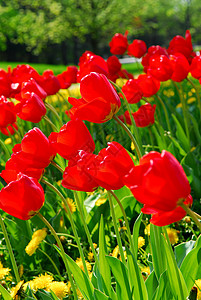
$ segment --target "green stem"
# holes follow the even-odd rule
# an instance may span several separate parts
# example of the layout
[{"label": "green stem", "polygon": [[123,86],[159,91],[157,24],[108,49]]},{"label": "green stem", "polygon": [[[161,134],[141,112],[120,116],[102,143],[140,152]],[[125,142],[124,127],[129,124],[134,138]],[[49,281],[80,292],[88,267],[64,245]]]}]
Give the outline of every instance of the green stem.
[{"label": "green stem", "polygon": [[55,192],[61,199],[63,201],[68,214],[69,220],[71,224],[72,229],[75,237],[76,243],[77,243],[80,255],[83,264],[84,270],[87,276],[89,276],[87,268],[86,263],[83,252],[79,238],[72,215],[66,199],[57,188],[50,183],[44,179],[41,179],[41,183],[42,182],[48,186],[53,190],[55,191]]},{"label": "green stem", "polygon": [[117,121],[120,125],[126,132],[130,138],[133,143],[139,159],[142,157],[142,154],[140,149],[136,140],[129,129],[128,128],[115,114],[113,117],[113,119]]},{"label": "green stem", "polygon": [[66,254],[63,247],[61,242],[57,235],[57,234],[54,229],[48,221],[44,218],[40,212],[37,213],[38,216],[42,221],[48,228],[51,232],[55,239],[61,252],[61,256],[64,262],[68,275],[71,285],[75,299],[78,299],[76,292],[76,290],[71,274],[70,270],[66,256]]},{"label": "green stem", "polygon": [[56,271],[60,278],[61,280],[62,277],[59,270],[56,265],[55,263],[47,253],[42,250],[43,249],[38,248],[38,250],[42,253],[49,259]]},{"label": "green stem", "polygon": [[63,174],[64,170],[56,163],[57,162],[51,161],[51,164],[54,166]]},{"label": "green stem", "polygon": [[154,144],[153,135],[150,127],[148,127],[149,134],[151,142],[152,148],[153,152],[154,150]]},{"label": "green stem", "polygon": [[[184,120],[186,132],[187,137],[190,142],[190,132],[189,134],[190,123],[188,115],[188,109],[186,104],[186,100],[184,98],[183,92],[181,92],[180,93],[181,97],[180,97],[182,105],[183,114],[184,116]],[[182,91],[182,86],[180,82],[180,87],[181,91]]]},{"label": "green stem", "polygon": [[50,124],[50,125],[54,131],[58,132],[59,130],[57,128],[53,122],[52,124],[52,122],[47,116],[46,114],[44,117],[43,115],[43,119]]},{"label": "green stem", "polygon": [[168,132],[169,130],[171,134],[171,128],[170,124],[167,110],[165,105],[163,101],[159,95],[157,94],[155,95],[156,97],[159,101],[163,108],[164,114],[165,112],[165,117],[168,129]]},{"label": "green stem", "polygon": [[193,220],[199,229],[201,233],[201,224],[198,219],[195,213],[187,206],[183,203],[180,204],[180,205]]},{"label": "green stem", "polygon": [[88,240],[89,243],[93,254],[94,256],[95,261],[97,264],[97,265],[99,264],[96,251],[95,250],[92,239],[91,240],[91,236],[87,225],[85,219],[81,205],[78,195],[76,191],[72,192],[74,193],[74,197],[79,210],[82,222],[84,226],[84,227]]},{"label": "green stem", "polygon": [[45,102],[46,109],[47,107],[56,117],[59,121],[60,125],[63,126],[63,123],[59,115],[54,107],[49,103]]},{"label": "green stem", "polygon": [[132,237],[129,224],[128,221],[125,211],[121,202],[114,192],[111,190],[109,190],[109,193],[111,193],[113,197],[114,197],[118,204],[122,212],[124,219],[127,230],[128,237],[131,249],[134,255],[135,249],[134,251],[134,246]]},{"label": "green stem", "polygon": [[1,225],[5,240],[6,241],[6,245],[8,250],[12,265],[13,269],[16,279],[17,283],[20,282],[20,278],[17,265],[15,260],[14,256],[10,242],[5,226],[2,218],[0,214],[0,225]]},{"label": "green stem", "polygon": [[9,151],[3,141],[0,139],[0,144],[2,147],[5,153],[7,161],[10,157],[10,155]]},{"label": "green stem", "polygon": [[117,241],[119,248],[121,259],[125,266],[126,265],[125,256],[124,258],[124,253],[121,240],[118,229],[117,225],[117,221],[114,208],[113,205],[113,204],[110,193],[108,190],[108,196],[110,208],[113,221],[114,228],[117,240]]},{"label": "green stem", "polygon": [[198,103],[198,107],[200,112],[200,119],[201,117],[201,101],[199,93],[197,88],[195,84],[187,77],[186,80],[187,78],[187,80],[192,86],[195,90],[196,95]]}]

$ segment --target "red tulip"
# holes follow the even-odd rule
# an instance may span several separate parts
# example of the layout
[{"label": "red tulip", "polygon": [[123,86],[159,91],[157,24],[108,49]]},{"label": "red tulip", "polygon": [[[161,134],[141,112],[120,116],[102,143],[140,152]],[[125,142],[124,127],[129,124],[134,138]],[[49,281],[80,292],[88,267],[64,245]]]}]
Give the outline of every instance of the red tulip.
[{"label": "red tulip", "polygon": [[17,180],[11,182],[5,187],[1,189],[0,194],[0,208],[7,213],[15,217],[23,220],[27,220],[34,216],[40,210],[44,203],[45,199],[43,190],[41,186],[36,179],[27,176],[23,174],[19,174]]},{"label": "red tulip", "polygon": [[15,162],[20,169],[22,166],[26,169],[31,168],[38,169],[42,169],[48,166],[55,155],[55,153],[52,148],[52,146],[50,142],[46,136],[44,135],[40,129],[35,127],[26,133],[22,140],[21,144],[16,144],[13,149],[13,153],[11,157],[14,163]]},{"label": "red tulip", "polygon": [[144,156],[140,160],[140,164],[132,169],[129,174],[125,176],[125,185],[129,187],[137,200],[144,205],[142,212],[146,213],[153,214],[151,221],[154,225],[163,226],[178,221],[186,215],[186,213],[183,208],[179,207],[180,203],[192,204],[192,198],[190,195],[190,185],[182,167],[173,155],[167,151],[163,150],[161,154],[154,151]]},{"label": "red tulip", "polygon": [[44,104],[40,97],[34,93],[30,93],[28,92],[24,94],[22,100],[16,106],[16,110],[17,116],[23,120],[24,120],[36,123],[40,122],[42,118],[46,113],[46,109]]},{"label": "red tulip", "polygon": [[174,55],[170,55],[171,64],[172,64],[173,73],[171,77],[172,80],[178,82],[180,82],[184,80],[187,76],[189,72],[190,68],[190,66],[187,59],[186,58],[183,54],[178,53]]},{"label": "red tulip", "polygon": [[61,89],[68,89],[71,85],[72,84],[77,82],[77,76],[78,68],[74,66],[70,66],[66,68],[68,69],[67,70],[58,75],[57,74],[57,78],[59,81]]},{"label": "red tulip", "polygon": [[144,72],[146,73],[149,66],[150,59],[154,56],[157,56],[164,55],[168,57],[168,54],[166,49],[161,47],[161,46],[158,45],[154,46],[154,45],[148,48],[148,52],[146,54],[142,59],[142,62],[141,62],[144,68]]},{"label": "red tulip", "polygon": [[19,65],[15,68],[12,70],[11,77],[11,81],[14,83],[20,83],[20,84],[25,81],[29,80],[30,78],[34,78],[37,82],[40,78],[40,75],[38,73],[34,68],[27,64],[28,65]]},{"label": "red tulip", "polygon": [[9,74],[4,70],[2,69],[0,69],[0,95],[2,95],[6,97],[10,97],[11,89],[11,82]]},{"label": "red tulip", "polygon": [[138,81],[135,79],[131,79],[127,81],[122,88],[122,92],[123,92],[127,100],[130,104],[137,103],[141,100],[143,94],[138,84]]},{"label": "red tulip", "polygon": [[79,66],[80,68],[77,75],[77,81],[80,82],[83,77],[91,73],[91,72],[95,72],[101,74],[105,74],[103,75],[108,76],[108,67],[106,62],[101,56],[95,55],[93,52],[87,51],[80,57]]},{"label": "red tulip", "polygon": [[129,73],[126,69],[121,69],[117,74],[119,78],[131,79],[135,79],[134,78],[133,74]]},{"label": "red tulip", "polygon": [[100,186],[108,190],[114,189],[114,190],[122,188],[124,185],[123,180],[123,176],[129,172],[131,168],[133,168],[134,164],[131,158],[128,153],[122,145],[116,142],[109,142],[107,148],[102,149],[97,156],[95,156],[93,163],[89,165],[88,170],[89,173],[92,177],[98,184]]},{"label": "red tulip", "polygon": [[21,93],[20,95],[16,95],[15,97],[17,100],[21,100],[23,97],[27,97],[25,96],[27,92],[30,93],[34,93],[41,99],[45,99],[47,96],[47,94],[41,86],[32,78],[27,81],[23,82],[21,86]]},{"label": "red tulip", "polygon": [[201,55],[194,57],[191,63],[190,68],[190,72],[192,76],[193,77],[197,79],[201,78]]},{"label": "red tulip", "polygon": [[173,70],[172,65],[170,60],[167,56],[163,55],[157,56],[159,55],[155,55],[151,57],[149,61],[149,66],[147,72],[147,74],[149,74],[153,76],[155,78],[160,81],[166,81],[170,79],[173,73]]},{"label": "red tulip", "polygon": [[141,40],[135,39],[130,45],[129,43],[128,50],[128,55],[133,56],[137,58],[141,58],[146,52],[147,51],[147,47],[145,42]]},{"label": "red tulip", "polygon": [[95,190],[98,186],[97,182],[94,179],[89,173],[88,170],[89,167],[92,168],[94,164],[94,160],[95,156],[94,154],[85,152],[86,151],[81,150],[76,157],[69,160],[68,165],[65,170],[63,174],[62,186],[68,189],[80,191],[91,192]]},{"label": "red tulip", "polygon": [[121,64],[118,58],[116,58],[118,57],[114,55],[109,57],[108,57],[107,61],[108,71],[109,69],[109,74],[113,75],[117,73],[121,70]]},{"label": "red tulip", "polygon": [[113,54],[117,55],[121,55],[125,53],[127,49],[128,45],[127,36],[128,33],[127,30],[123,36],[121,33],[116,33],[113,37],[109,44],[110,48],[110,52]]},{"label": "red tulip", "polygon": [[155,103],[153,106],[151,104],[147,103],[144,105],[140,106],[140,108],[135,112],[133,114],[134,119],[137,127],[146,127],[150,125],[154,124],[155,120],[154,119],[154,115],[156,107]]},{"label": "red tulip", "polygon": [[116,114],[119,109],[121,104],[120,99],[114,88],[108,80],[105,75],[93,72],[84,77],[81,81],[80,86],[80,90],[82,97],[81,99],[77,99],[69,97],[68,101],[73,105],[69,112],[70,116],[74,119],[79,118],[77,119],[86,120],[95,123],[101,123],[105,122],[109,120]]},{"label": "red tulip", "polygon": [[17,125],[14,123],[11,125],[13,126],[9,125],[5,128],[0,128],[0,131],[5,135],[10,136],[8,135],[13,135],[18,129]]},{"label": "red tulip", "polygon": [[47,70],[43,72],[43,74],[37,82],[38,82],[40,86],[44,89],[48,96],[49,95],[53,95],[57,93],[59,91],[61,87],[59,81],[55,75],[54,77],[54,74],[52,70]]},{"label": "red tulip", "polygon": [[55,152],[62,156],[64,158],[69,160],[73,156],[77,155],[79,149],[80,150],[84,150],[87,152],[93,152],[95,149],[95,144],[91,136],[91,135],[86,126],[82,121],[78,120],[71,120],[61,127],[61,128],[59,133],[54,132],[50,135],[49,139],[52,144],[52,145],[55,150]]},{"label": "red tulip", "polygon": [[140,74],[137,79],[137,83],[142,92],[144,97],[150,97],[156,94],[160,88],[160,81],[154,78],[153,76],[145,74]]},{"label": "red tulip", "polygon": [[5,128],[9,126],[7,125],[12,125],[14,124],[16,120],[16,116],[15,107],[13,103],[7,100],[5,96],[1,96],[0,99],[0,128]]}]

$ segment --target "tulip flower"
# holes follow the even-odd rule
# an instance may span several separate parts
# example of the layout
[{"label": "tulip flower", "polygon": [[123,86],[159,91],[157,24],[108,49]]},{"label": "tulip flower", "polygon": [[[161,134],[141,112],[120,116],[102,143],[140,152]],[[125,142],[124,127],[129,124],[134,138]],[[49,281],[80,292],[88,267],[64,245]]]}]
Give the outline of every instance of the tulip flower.
[{"label": "tulip flower", "polygon": [[125,185],[129,187],[134,196],[140,203],[145,204],[141,211],[144,213],[153,214],[151,221],[154,225],[163,226],[181,220],[186,214],[185,210],[179,204],[184,203],[187,205],[191,205],[192,201],[190,185],[182,167],[173,155],[167,151],[163,150],[161,154],[157,152],[153,151],[141,158],[139,165],[134,167],[124,178]]},{"label": "tulip flower", "polygon": [[106,62],[101,56],[95,55],[93,52],[87,51],[80,57],[79,63],[79,67],[80,67],[77,74],[77,82],[81,82],[81,79],[92,72],[97,72],[95,73],[103,74],[106,76],[108,76],[108,67]]},{"label": "tulip flower", "polygon": [[147,103],[144,105],[140,106],[140,108],[135,112],[133,114],[134,119],[137,127],[146,127],[150,125],[154,124],[155,120],[154,119],[154,115],[156,107],[155,103],[153,106],[151,104]]},{"label": "tulip flower", "polygon": [[21,173],[18,176],[17,180],[11,182],[5,187],[1,189],[0,194],[0,209],[11,215],[15,217],[23,220],[27,220],[34,216],[40,210],[44,203],[45,199],[44,192],[41,186],[37,181],[37,180]]},{"label": "tulip flower", "polygon": [[121,70],[121,64],[118,58],[116,57],[118,56],[113,55],[111,56],[109,56],[107,60],[107,64],[109,72],[109,74],[112,74],[113,75],[117,73]]},{"label": "tulip flower", "polygon": [[187,76],[190,70],[190,66],[187,59],[186,58],[183,54],[178,53],[174,55],[170,55],[170,60],[172,65],[173,73],[171,77],[171,78],[173,81],[180,82],[184,80]]},{"label": "tulip flower", "polygon": [[120,99],[117,93],[105,75],[93,72],[84,77],[81,81],[80,86],[80,90],[82,97],[81,99],[77,99],[69,97],[68,102],[73,105],[69,112],[72,120],[77,118],[82,120],[86,120],[95,123],[102,123],[107,121],[111,119],[113,115],[117,113],[121,105]]},{"label": "tulip flower", "polygon": [[21,86],[21,93],[16,95],[15,96],[16,99],[20,101],[24,98],[22,97],[26,97],[26,93],[34,93],[41,99],[45,99],[47,96],[47,94],[41,86],[32,78],[27,81],[24,81]]},{"label": "tulip flower", "polygon": [[190,72],[192,76],[193,77],[197,79],[200,79],[201,77],[201,55],[194,57],[191,63],[190,68]]},{"label": "tulip flower", "polygon": [[127,34],[129,33],[126,31],[124,35],[120,33],[116,33],[113,37],[109,44],[110,48],[110,52],[113,54],[117,55],[121,55],[125,53],[128,47]]},{"label": "tulip flower", "polygon": [[40,129],[35,127],[26,133],[21,142],[21,144],[16,144],[13,149],[13,153],[11,157],[14,163],[15,162],[19,167],[23,166],[23,168],[28,169],[26,168],[42,169],[48,166],[55,155],[55,153],[50,142],[46,136],[44,135]]},{"label": "tulip flower", "polygon": [[40,75],[38,73],[34,68],[27,64],[28,65],[19,65],[12,70],[11,75],[11,81],[14,83],[20,83],[20,84],[25,81],[29,80],[30,78],[34,78],[37,82],[40,78]]},{"label": "tulip flower", "polygon": [[137,103],[141,100],[143,94],[138,84],[138,83],[137,79],[131,79],[127,81],[122,88],[122,92],[123,92],[127,100],[130,104]]},{"label": "tulip flower", "polygon": [[98,184],[93,177],[89,174],[88,169],[89,167],[92,168],[94,164],[94,160],[95,156],[94,154],[86,152],[82,150],[78,152],[77,156],[69,160],[68,165],[65,170],[63,174],[62,186],[68,189],[80,191],[91,192],[95,190],[98,186]]},{"label": "tulip flower", "polygon": [[61,87],[58,79],[54,74],[52,70],[45,70],[39,80],[37,80],[38,84],[44,89],[48,96],[49,95],[53,95],[57,93],[60,89]]},{"label": "tulip flower", "polygon": [[144,72],[147,73],[147,68],[148,70],[150,60],[153,56],[157,56],[164,55],[168,57],[168,54],[166,49],[158,45],[154,46],[154,45],[150,47],[149,46],[148,51],[145,56],[142,57],[142,62],[141,62],[144,68]]},{"label": "tulip flower", "polygon": [[141,58],[146,52],[147,51],[147,47],[145,42],[141,40],[135,39],[130,45],[129,43],[128,50],[128,55],[133,56],[137,58]]},{"label": "tulip flower", "polygon": [[53,132],[49,137],[49,139],[52,145],[55,150],[55,152],[62,156],[63,158],[68,159],[72,158],[72,157],[77,155],[79,149],[80,150],[84,150],[87,152],[93,152],[95,149],[95,144],[91,136],[91,135],[86,126],[82,121],[78,120],[71,120],[62,126],[59,132],[60,133]]},{"label": "tulip flower", "polygon": [[154,78],[153,76],[145,74],[140,74],[137,79],[137,83],[142,92],[144,97],[150,97],[154,95],[159,91],[160,87],[160,81]]},{"label": "tulip flower", "polygon": [[6,97],[10,97],[11,89],[11,82],[9,74],[4,70],[2,69],[0,69],[0,95],[2,95]]},{"label": "tulip flower", "polygon": [[16,120],[16,116],[15,107],[13,103],[7,100],[5,96],[1,96],[0,99],[0,128],[5,128],[9,126],[7,125],[11,125],[14,124]]},{"label": "tulip flower", "polygon": [[3,128],[0,127],[0,131],[5,135],[10,136],[8,135],[13,135],[18,129],[17,125],[14,123],[11,125],[13,126],[9,125],[5,128],[1,127]]},{"label": "tulip flower", "polygon": [[150,58],[147,73],[148,74],[152,75],[155,78],[160,81],[166,81],[170,79],[173,73],[173,68],[171,62],[171,61],[167,56],[163,55],[157,56],[159,55],[155,55]]},{"label": "tulip flower", "polygon": [[67,70],[56,76],[59,81],[61,89],[68,89],[71,85],[72,84],[77,82],[77,76],[78,68],[74,66],[70,66],[66,68],[68,69]]}]

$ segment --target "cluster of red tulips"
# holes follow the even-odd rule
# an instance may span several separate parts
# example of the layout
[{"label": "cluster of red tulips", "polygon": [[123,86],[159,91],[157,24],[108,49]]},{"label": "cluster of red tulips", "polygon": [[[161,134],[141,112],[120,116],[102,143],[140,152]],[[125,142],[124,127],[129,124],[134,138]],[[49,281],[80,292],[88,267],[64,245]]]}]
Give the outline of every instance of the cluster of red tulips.
[{"label": "cluster of red tulips", "polygon": [[[62,186],[72,190],[91,192],[100,187],[110,190],[120,189],[125,185],[130,189],[137,200],[144,205],[142,212],[148,214],[152,214],[151,222],[159,226],[166,225],[179,220],[187,214],[183,206],[192,206],[192,201],[190,185],[182,167],[173,155],[165,150],[161,153],[153,151],[143,156],[139,155],[139,165],[135,165],[126,149],[116,141],[108,143],[108,147],[101,150],[98,154],[94,154],[95,144],[89,131],[83,121],[95,123],[103,123],[115,118],[121,106],[121,102],[125,100],[131,105],[137,103],[142,99],[155,95],[160,88],[160,83],[170,79],[176,82],[182,82],[190,72],[194,78],[201,80],[201,55],[196,56],[193,50],[190,34],[187,30],[185,38],[177,36],[172,39],[167,49],[157,46],[152,46],[148,49],[143,41],[135,40],[129,45],[126,34],[115,34],[110,43],[111,55],[106,61],[101,57],[89,51],[85,52],[80,58],[79,69],[70,65],[63,73],[56,76],[49,69],[40,76],[30,65],[20,65],[9,71],[0,70],[0,129],[3,134],[9,135],[18,130],[16,118],[31,122],[38,123],[46,114],[45,100],[47,96],[56,94],[60,89],[68,89],[72,83],[80,83],[81,99],[70,97],[66,100],[73,106],[66,112],[70,120],[56,132],[52,132],[48,139],[39,128],[35,127],[25,134],[20,144],[15,144],[11,157],[7,162],[4,170],[0,174],[7,184],[0,192],[0,208],[11,215],[24,220],[29,219],[37,213],[45,202],[44,192],[39,182],[45,170],[58,154],[69,162],[63,173]],[[154,123],[154,114],[156,106],[148,103],[140,106],[138,111],[131,114],[128,110],[118,118],[128,124],[132,124],[132,115],[137,127],[145,127]],[[142,59],[144,73],[135,78],[124,69],[116,55],[121,55],[127,52],[130,55]],[[128,80],[123,86],[121,92],[115,88],[115,83],[118,78],[123,78]]]}]

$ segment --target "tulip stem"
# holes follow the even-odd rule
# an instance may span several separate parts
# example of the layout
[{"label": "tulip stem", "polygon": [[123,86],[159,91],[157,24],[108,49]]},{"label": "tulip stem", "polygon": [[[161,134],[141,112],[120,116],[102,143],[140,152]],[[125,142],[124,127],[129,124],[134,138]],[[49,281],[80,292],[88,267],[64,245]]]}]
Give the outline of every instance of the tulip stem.
[{"label": "tulip stem", "polygon": [[125,256],[124,258],[124,253],[121,240],[118,229],[117,225],[117,221],[114,208],[113,205],[113,204],[110,193],[108,190],[108,196],[110,208],[113,221],[113,223],[114,227],[117,240],[117,241],[119,248],[121,259],[124,264],[125,265],[126,265]]},{"label": "tulip stem", "polygon": [[54,166],[63,174],[64,170],[56,163],[57,162],[51,161],[51,164]]},{"label": "tulip stem", "polygon": [[130,228],[126,214],[126,213],[121,202],[114,192],[111,190],[109,190],[109,193],[111,193],[113,197],[114,197],[118,204],[122,212],[126,226],[127,230],[128,237],[131,249],[134,255],[135,253],[135,251],[132,237],[131,233]]},{"label": "tulip stem", "polygon": [[83,264],[84,270],[87,276],[88,276],[88,272],[87,268],[86,263],[81,245],[77,231],[75,225],[74,221],[72,217],[72,213],[71,212],[68,204],[66,199],[56,187],[49,182],[42,178],[41,181],[42,182],[48,186],[53,190],[54,190],[59,197],[60,197],[64,204],[67,211],[67,212],[71,225],[75,238],[79,251],[81,259]]},{"label": "tulip stem", "polygon": [[155,95],[156,97],[159,101],[163,108],[164,114],[165,112],[165,117],[168,129],[168,130],[171,134],[172,130],[171,132],[171,126],[170,125],[168,113],[165,105],[163,101],[159,95],[157,94]]},{"label": "tulip stem", "polygon": [[6,160],[8,160],[10,158],[10,154],[9,151],[3,141],[0,139],[0,144],[2,147],[4,151],[6,156]]},{"label": "tulip stem", "polygon": [[95,261],[97,264],[97,265],[99,264],[96,251],[95,250],[92,239],[91,240],[91,236],[87,225],[85,219],[81,205],[78,195],[76,191],[73,192],[75,200],[79,210],[82,222],[84,226],[85,230],[88,240],[89,243],[93,254],[94,256]]},{"label": "tulip stem", "polygon": [[71,285],[75,299],[78,299],[76,292],[76,289],[72,278],[71,273],[66,256],[66,254],[64,250],[63,246],[59,238],[58,237],[56,232],[49,222],[46,220],[40,212],[37,213],[38,216],[42,221],[48,228],[51,232],[55,239],[61,252],[61,256],[64,262],[68,275]]},{"label": "tulip stem", "polygon": [[196,86],[193,82],[192,80],[187,77],[187,79],[186,77],[187,81],[191,84],[195,91],[197,99],[199,111],[200,111],[200,120],[201,118],[201,101],[200,96],[198,90]]},{"label": "tulip stem", "polygon": [[38,250],[46,256],[50,261],[55,269],[57,273],[60,278],[61,280],[62,278],[62,277],[59,270],[56,265],[52,258],[44,251],[42,249],[38,248]]},{"label": "tulip stem", "polygon": [[136,140],[129,129],[118,117],[114,115],[113,117],[115,121],[116,119],[117,123],[119,123],[121,127],[125,130],[133,143],[137,153],[139,160],[142,156],[142,154],[140,149]]},{"label": "tulip stem", "polygon": [[3,233],[6,243],[7,248],[8,250],[12,265],[13,269],[16,279],[17,283],[20,282],[20,278],[17,265],[15,259],[12,249],[10,241],[8,235],[7,231],[2,218],[0,214],[0,224],[2,228]]},{"label": "tulip stem", "polygon": [[59,115],[54,107],[49,103],[45,102],[46,109],[47,107],[56,117],[59,121],[60,125],[63,126],[63,123]]},{"label": "tulip stem", "polygon": [[180,204],[180,205],[193,220],[199,229],[201,233],[201,221],[200,223],[195,213],[187,206],[183,203]]},{"label": "tulip stem", "polygon": [[43,115],[43,119],[48,122],[54,131],[58,132],[59,131],[55,125],[47,116],[46,114],[44,117]]}]

